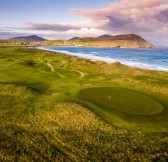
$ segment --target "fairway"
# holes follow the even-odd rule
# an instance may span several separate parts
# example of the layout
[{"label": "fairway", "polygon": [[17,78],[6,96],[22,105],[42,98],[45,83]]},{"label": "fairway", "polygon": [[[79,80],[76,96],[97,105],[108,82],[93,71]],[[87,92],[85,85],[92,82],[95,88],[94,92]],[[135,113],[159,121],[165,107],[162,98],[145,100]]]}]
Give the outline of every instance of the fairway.
[{"label": "fairway", "polygon": [[159,103],[153,99],[144,95],[141,94],[135,91],[123,88],[113,87],[104,87],[100,88],[90,88],[80,91],[79,96],[82,99],[87,100],[95,104],[103,109],[104,109],[110,113],[111,113],[112,110],[115,110],[129,114],[142,115],[151,115],[159,113],[163,111],[164,107]]}]

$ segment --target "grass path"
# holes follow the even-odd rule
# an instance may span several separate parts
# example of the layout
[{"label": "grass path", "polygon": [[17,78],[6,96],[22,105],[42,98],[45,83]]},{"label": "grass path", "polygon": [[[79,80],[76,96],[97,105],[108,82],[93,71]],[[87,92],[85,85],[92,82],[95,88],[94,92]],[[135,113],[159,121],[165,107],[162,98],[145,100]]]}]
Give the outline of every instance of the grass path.
[{"label": "grass path", "polygon": [[53,65],[50,64],[52,63],[47,63],[46,65],[50,68],[51,72],[56,72],[57,75],[63,78],[65,77],[65,76],[55,71],[55,69]]},{"label": "grass path", "polygon": [[[50,59],[49,61],[42,59],[48,63],[46,64],[51,70],[51,72],[55,72],[55,68],[69,71],[78,73],[82,79],[83,78],[85,77],[85,73],[81,71],[77,70],[66,69],[66,68],[55,67],[50,63],[51,61]],[[59,74],[61,77],[65,77],[63,75]]]},{"label": "grass path", "polygon": [[53,66],[49,63],[45,64],[51,69],[51,72],[55,72],[54,66]]},{"label": "grass path", "polygon": [[57,67],[57,69],[67,70],[73,72],[75,72],[79,74],[81,78],[84,78],[85,77],[85,73],[81,71],[77,70],[73,70],[64,68],[61,68]]}]

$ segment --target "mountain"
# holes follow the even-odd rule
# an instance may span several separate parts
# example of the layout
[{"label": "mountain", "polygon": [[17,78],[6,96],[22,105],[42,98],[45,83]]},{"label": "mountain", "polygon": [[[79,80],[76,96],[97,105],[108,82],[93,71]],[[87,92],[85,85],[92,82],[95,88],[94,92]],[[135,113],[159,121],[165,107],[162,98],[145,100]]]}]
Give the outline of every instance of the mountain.
[{"label": "mountain", "polygon": [[72,45],[78,46],[95,47],[103,47],[120,48],[154,48],[156,47],[144,39],[140,36],[135,34],[124,34],[122,35],[117,35],[113,36],[107,35],[103,35],[96,38],[91,37],[77,38],[70,41]]},{"label": "mountain", "polygon": [[35,42],[45,41],[47,40],[43,38],[35,35],[30,35],[32,36],[23,36],[10,38],[9,40],[18,40],[22,41]]},{"label": "mountain", "polygon": [[96,38],[98,38],[98,39],[111,38],[113,36],[106,34],[102,35]]}]

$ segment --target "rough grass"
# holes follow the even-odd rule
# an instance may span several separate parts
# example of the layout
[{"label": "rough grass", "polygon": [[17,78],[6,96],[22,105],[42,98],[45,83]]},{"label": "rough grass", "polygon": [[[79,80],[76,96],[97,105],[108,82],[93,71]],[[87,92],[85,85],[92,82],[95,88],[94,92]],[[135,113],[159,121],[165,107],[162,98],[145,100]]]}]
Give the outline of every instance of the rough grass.
[{"label": "rough grass", "polygon": [[[101,62],[92,62],[86,59],[82,59],[57,53],[25,48],[0,48],[0,146],[0,161],[168,161],[168,156],[167,152],[168,144],[168,136],[167,132],[168,124],[167,120],[168,114],[168,78],[168,73],[164,72],[151,71],[132,68],[119,64],[121,63],[108,64]],[[106,106],[111,104],[107,102],[104,109],[101,102],[96,105],[97,102],[105,100],[105,98],[101,97],[93,102],[88,102],[88,99],[79,100],[77,94],[88,88],[100,87],[101,94],[109,94],[115,98],[116,106],[112,114],[109,113]],[[120,97],[124,98],[123,101],[127,103],[126,109],[122,110],[118,103],[115,93],[119,93]],[[132,104],[134,101],[130,98],[134,98],[138,107],[131,107],[138,109],[135,111],[130,109],[128,102],[128,98]],[[121,87],[112,93],[113,88],[110,90],[102,87]],[[149,106],[149,112],[140,109],[141,102],[143,102],[142,108]],[[79,70],[85,77],[81,77]],[[126,92],[125,89],[131,89]],[[117,108],[121,110],[117,112]]]},{"label": "rough grass", "polygon": [[[168,142],[168,138],[167,133],[144,133],[140,131],[138,132],[130,132],[123,129],[119,129],[108,124],[103,121],[92,112],[81,105],[70,102],[58,102],[47,96],[42,96],[38,93],[24,87],[11,85],[0,85],[0,94],[9,101],[13,103],[14,107],[7,107],[3,104],[4,100],[0,100],[1,109],[0,116],[0,161],[54,161],[129,161],[166,161],[168,158],[167,150]],[[14,99],[8,96],[13,96],[16,100],[13,102]],[[31,98],[31,101],[28,105],[26,104]]]}]

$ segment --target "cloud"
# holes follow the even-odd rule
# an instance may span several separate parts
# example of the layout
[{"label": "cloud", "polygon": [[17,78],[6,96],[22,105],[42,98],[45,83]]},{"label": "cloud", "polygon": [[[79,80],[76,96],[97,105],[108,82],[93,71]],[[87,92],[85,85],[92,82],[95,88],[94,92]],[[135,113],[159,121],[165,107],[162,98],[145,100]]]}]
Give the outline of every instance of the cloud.
[{"label": "cloud", "polygon": [[26,29],[33,30],[45,30],[60,31],[66,31],[72,29],[77,29],[81,28],[72,24],[55,24],[41,23],[27,23],[25,26]]},{"label": "cloud", "polygon": [[8,39],[14,37],[24,35],[22,36],[26,36],[30,35],[30,34],[22,32],[16,32],[12,31],[14,32],[10,31],[0,31],[0,39]]},{"label": "cloud", "polygon": [[77,36],[82,37],[96,37],[106,33],[107,32],[102,29],[98,28],[96,28],[100,26],[99,24],[103,25],[102,24],[104,23],[100,20],[101,21],[96,21],[99,23],[93,23],[93,21],[89,19],[79,22],[67,24],[61,24],[55,23],[57,24],[41,23],[34,23],[32,22],[26,23],[24,27],[22,28],[25,30],[32,31],[32,33],[36,32],[36,34],[38,34],[45,37],[45,38],[52,39],[69,39],[69,38]]},{"label": "cloud", "polygon": [[27,30],[40,30],[57,31],[67,31],[73,29],[73,30],[77,30],[83,28],[95,28],[99,26],[102,26],[104,23],[104,21],[98,20],[97,19],[96,23],[93,23],[93,20],[88,18],[84,20],[79,22],[67,23],[52,23],[54,24],[48,23],[38,23],[30,22],[26,23],[24,27],[23,28]]},{"label": "cloud", "polygon": [[156,14],[156,19],[161,22],[166,24],[167,22],[168,24],[168,9],[166,10],[165,10],[161,12],[158,14]]},{"label": "cloud", "polygon": [[115,15],[113,16],[114,15],[110,16],[107,17],[109,21],[108,22],[106,25],[111,26],[115,28],[120,28],[128,25],[129,24],[133,23],[135,21],[133,19],[128,17],[128,18],[116,16]]},{"label": "cloud", "polygon": [[166,0],[150,0],[146,1],[140,0],[123,0],[118,2],[112,3],[107,7],[103,9],[91,9],[93,10],[85,9],[75,9],[71,10],[73,13],[84,16],[87,18],[92,19],[92,22],[96,23],[98,21],[102,21],[105,23],[99,27],[105,29],[109,32],[111,31],[123,33],[127,32],[131,33],[134,32],[142,34],[149,32],[162,32],[168,22],[168,1]]},{"label": "cloud", "polygon": [[17,33],[13,33],[0,31],[0,35],[3,36],[14,34],[15,34]]},{"label": "cloud", "polygon": [[66,34],[72,37],[76,36],[83,37],[94,37],[99,36],[106,33],[107,32],[101,29],[91,28],[82,28],[78,30],[74,30],[72,29],[67,31]]},{"label": "cloud", "polygon": [[82,37],[96,37],[106,33],[106,31],[100,29],[92,28],[82,28],[80,29],[71,29],[66,31],[54,32],[54,31],[50,33],[42,33],[39,35],[43,36],[48,39],[56,39],[54,38],[61,39],[69,39],[77,36]]},{"label": "cloud", "polygon": [[37,35],[41,36],[47,39],[67,39],[78,36],[81,37],[95,37],[106,33],[107,32],[101,29],[91,28],[83,28],[71,29],[63,31],[47,30],[27,30],[24,28],[18,28],[18,29],[11,27],[13,28],[1,28],[3,29],[2,32],[0,27],[0,39],[6,39],[17,36],[26,36],[34,34]]}]

